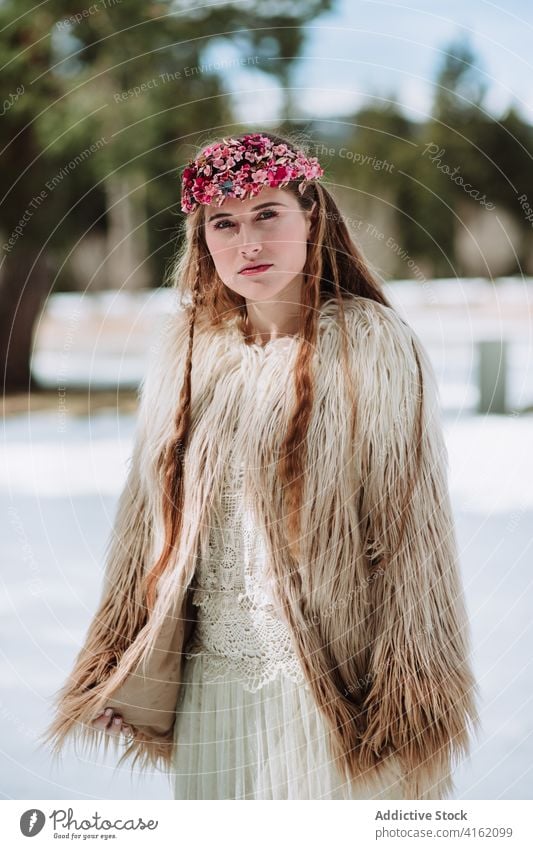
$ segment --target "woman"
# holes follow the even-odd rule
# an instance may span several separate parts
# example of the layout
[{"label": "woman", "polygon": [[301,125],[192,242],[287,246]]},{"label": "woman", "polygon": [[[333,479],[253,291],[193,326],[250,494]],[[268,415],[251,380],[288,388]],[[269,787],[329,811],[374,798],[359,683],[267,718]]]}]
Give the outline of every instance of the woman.
[{"label": "woman", "polygon": [[118,743],[126,731],[124,761],[165,767],[174,785],[174,798],[445,798],[451,794],[453,761],[466,754],[476,717],[473,677],[468,659],[468,634],[446,476],[447,454],[439,421],[435,375],[417,335],[395,312],[352,241],[333,198],[320,182],[321,165],[288,141],[266,132],[219,140],[203,149],[182,174],[182,209],[186,214],[186,238],[173,275],[183,308],[170,316],[143,383],[137,432],[129,477],[120,501],[101,602],[73,671],[59,695],[57,715],[47,734],[57,753],[67,738]]}]

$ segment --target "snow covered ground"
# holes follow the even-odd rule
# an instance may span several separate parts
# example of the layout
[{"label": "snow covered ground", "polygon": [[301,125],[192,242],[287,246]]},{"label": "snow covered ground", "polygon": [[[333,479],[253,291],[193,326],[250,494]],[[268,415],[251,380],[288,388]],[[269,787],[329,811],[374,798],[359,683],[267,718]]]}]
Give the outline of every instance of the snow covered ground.
[{"label": "snow covered ground", "polygon": [[[59,419],[57,413],[46,412],[9,417],[5,422],[0,472],[2,578],[3,582],[1,621],[3,656],[0,738],[3,760],[1,797],[25,799],[84,798],[171,798],[167,780],[160,774],[132,778],[127,767],[114,772],[114,763],[76,759],[70,752],[54,769],[46,752],[36,748],[36,738],[49,720],[51,694],[62,684],[82,641],[100,595],[105,542],[111,531],[116,500],[123,483],[132,443],[134,417],[107,412],[84,418]],[[450,484],[458,530],[462,568],[473,635],[475,670],[480,684],[483,727],[471,759],[456,771],[457,799],[531,798],[533,752],[531,699],[533,692],[531,662],[531,573],[533,523],[533,416],[448,416],[443,420],[450,457]]]},{"label": "snow covered ground", "polygon": [[[496,281],[471,279],[429,280],[422,284],[412,281],[395,281],[384,286],[387,295],[395,307],[417,332],[431,356],[441,387],[441,403],[445,410],[475,411],[478,397],[479,343],[483,340],[496,340],[507,345],[507,410],[533,407],[533,279],[502,278]],[[177,307],[177,296],[174,290],[161,288],[136,292],[118,291],[87,293],[55,293],[48,300],[38,324],[32,366],[34,376],[46,387],[89,385],[94,389],[119,386],[136,387],[143,373],[147,351],[165,315]]]}]

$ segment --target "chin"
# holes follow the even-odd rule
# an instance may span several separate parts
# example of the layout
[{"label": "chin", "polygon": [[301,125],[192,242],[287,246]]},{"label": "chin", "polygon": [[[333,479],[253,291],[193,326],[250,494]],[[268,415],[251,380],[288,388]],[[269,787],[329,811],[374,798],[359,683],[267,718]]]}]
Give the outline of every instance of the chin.
[{"label": "chin", "polygon": [[275,289],[270,287],[268,284],[256,284],[251,286],[241,294],[249,300],[257,302],[266,301],[275,301],[277,296],[281,292],[283,287],[279,287]]},{"label": "chin", "polygon": [[276,282],[265,273],[256,278],[241,278],[228,287],[237,293],[245,297],[249,297],[253,295],[254,299],[260,299],[262,296],[267,297],[271,297],[273,293],[276,293],[282,290],[283,286]]}]

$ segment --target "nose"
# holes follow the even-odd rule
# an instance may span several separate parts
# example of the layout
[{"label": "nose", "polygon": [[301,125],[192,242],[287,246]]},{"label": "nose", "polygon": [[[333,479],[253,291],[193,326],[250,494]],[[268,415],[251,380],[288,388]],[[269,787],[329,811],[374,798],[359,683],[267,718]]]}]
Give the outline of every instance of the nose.
[{"label": "nose", "polygon": [[254,259],[260,252],[263,247],[259,244],[255,243],[253,244],[243,245],[240,250],[242,256],[245,260]]},{"label": "nose", "polygon": [[253,239],[253,233],[249,239],[247,233],[247,229],[245,226],[241,226],[240,239],[241,243],[240,248],[241,255],[246,259],[254,258],[262,249],[262,243]]}]

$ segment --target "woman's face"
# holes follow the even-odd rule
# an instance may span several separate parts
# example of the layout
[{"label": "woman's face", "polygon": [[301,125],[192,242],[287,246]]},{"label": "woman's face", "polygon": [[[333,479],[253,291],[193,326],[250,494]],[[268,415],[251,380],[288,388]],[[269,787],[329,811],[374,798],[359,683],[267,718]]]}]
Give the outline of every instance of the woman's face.
[{"label": "woman's face", "polygon": [[[293,194],[285,189],[264,187],[256,197],[243,200],[228,197],[220,208],[215,205],[205,205],[205,233],[207,245],[220,278],[227,287],[247,299],[259,301],[273,298],[288,288],[298,288],[303,280],[301,273],[307,256],[307,240],[310,235],[312,210],[306,213],[302,210]],[[243,270],[251,266],[257,267],[248,272]]]}]

